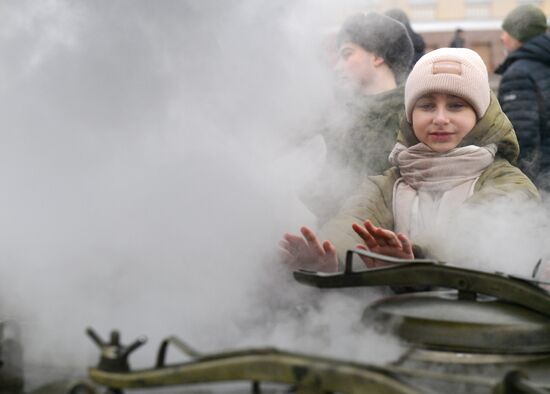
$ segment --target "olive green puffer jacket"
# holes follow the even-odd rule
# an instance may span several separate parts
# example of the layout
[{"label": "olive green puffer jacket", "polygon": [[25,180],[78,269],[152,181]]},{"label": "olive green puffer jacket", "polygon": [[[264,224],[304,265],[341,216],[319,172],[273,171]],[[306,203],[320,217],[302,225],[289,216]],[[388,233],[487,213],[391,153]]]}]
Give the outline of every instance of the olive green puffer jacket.
[{"label": "olive green puffer jacket", "polygon": [[[539,193],[531,181],[517,168],[512,165],[517,159],[519,152],[519,147],[512,125],[502,111],[498,102],[493,94],[488,110],[461,143],[460,146],[472,145],[483,146],[493,143],[497,144],[498,148],[494,162],[483,172],[474,187],[474,194],[465,201],[470,204],[487,202],[499,197],[518,195],[527,200],[540,200]],[[370,219],[375,225],[394,230],[394,222],[392,209],[393,189],[395,181],[400,177],[399,169],[393,166],[382,175],[369,177],[360,187],[354,195],[347,200],[339,214],[327,222],[320,231],[320,238],[330,240],[335,244],[340,261],[343,262],[347,249],[353,249],[359,243],[363,243],[350,226],[354,223],[362,224],[366,219]],[[402,126],[397,140],[408,147],[419,143],[409,124],[405,121]]]}]

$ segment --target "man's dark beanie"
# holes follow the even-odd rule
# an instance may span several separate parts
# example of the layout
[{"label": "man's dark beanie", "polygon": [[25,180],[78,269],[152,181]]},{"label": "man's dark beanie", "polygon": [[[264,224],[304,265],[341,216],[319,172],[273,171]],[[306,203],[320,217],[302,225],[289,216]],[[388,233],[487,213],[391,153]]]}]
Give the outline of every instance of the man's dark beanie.
[{"label": "man's dark beanie", "polygon": [[542,10],[535,6],[527,4],[519,6],[510,12],[503,21],[502,28],[505,31],[511,36],[521,42],[526,42],[535,37],[546,32],[548,26],[547,25],[546,17]]},{"label": "man's dark beanie", "polygon": [[339,46],[346,42],[351,42],[362,47],[367,51],[375,54],[383,58],[385,62],[393,72],[397,82],[401,82],[406,78],[406,74],[410,69],[414,51],[412,42],[403,24],[387,16],[375,12],[367,14],[357,14],[350,17],[345,21],[337,37],[337,44]]}]

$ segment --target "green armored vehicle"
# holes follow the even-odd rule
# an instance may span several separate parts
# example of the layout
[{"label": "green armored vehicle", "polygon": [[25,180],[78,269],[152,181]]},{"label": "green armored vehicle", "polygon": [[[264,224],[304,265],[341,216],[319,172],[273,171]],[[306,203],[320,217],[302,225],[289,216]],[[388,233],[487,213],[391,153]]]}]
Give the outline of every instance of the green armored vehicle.
[{"label": "green armored vehicle", "polygon": [[[169,337],[160,344],[156,360],[149,369],[131,370],[128,360],[129,355],[146,341],[142,337],[126,347],[122,345],[117,332],[113,332],[109,341],[105,341],[90,328],[87,333],[102,351],[98,366],[89,369],[87,380],[41,388],[33,393],[119,393],[123,392],[232,393],[242,392],[263,393],[391,393],[402,394],[425,393],[550,393],[550,294],[543,287],[550,284],[523,277],[465,269],[429,260],[403,260],[385,257],[361,250],[348,251],[344,272],[334,274],[300,271],[294,272],[294,278],[302,284],[325,289],[365,286],[391,286],[398,294],[382,298],[366,306],[363,315],[349,318],[362,321],[365,326],[391,333],[402,341],[403,351],[397,359],[384,365],[374,365],[284,351],[272,348],[240,350],[215,354],[201,354],[176,337]],[[353,272],[353,254],[361,254],[387,261],[390,266]],[[174,364],[165,362],[168,348],[180,349],[190,361]],[[11,392],[17,392],[18,386],[14,385]]]}]

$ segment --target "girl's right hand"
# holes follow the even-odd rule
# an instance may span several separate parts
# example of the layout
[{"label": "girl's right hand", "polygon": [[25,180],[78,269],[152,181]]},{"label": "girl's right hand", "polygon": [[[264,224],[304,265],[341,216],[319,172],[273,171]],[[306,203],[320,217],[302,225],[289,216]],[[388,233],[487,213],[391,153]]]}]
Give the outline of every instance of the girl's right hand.
[{"label": "girl's right hand", "polygon": [[299,268],[325,272],[338,272],[338,260],[335,247],[330,241],[325,241],[321,243],[313,231],[309,228],[304,226],[301,229],[302,236],[288,233],[284,235],[283,239],[279,244],[282,249],[286,262],[293,268]]}]

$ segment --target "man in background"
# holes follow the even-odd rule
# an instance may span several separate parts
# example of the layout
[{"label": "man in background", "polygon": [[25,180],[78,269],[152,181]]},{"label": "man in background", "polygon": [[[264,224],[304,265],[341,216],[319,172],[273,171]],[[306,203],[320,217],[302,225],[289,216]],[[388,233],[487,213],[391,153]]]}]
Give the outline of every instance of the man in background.
[{"label": "man in background", "polygon": [[337,58],[334,68],[337,76],[337,83],[340,94],[339,99],[342,109],[339,119],[332,117],[322,132],[326,147],[326,163],[315,180],[307,185],[307,189],[302,195],[303,200],[318,218],[322,222],[336,213],[345,199],[353,193],[366,175],[378,174],[389,168],[388,156],[394,145],[404,111],[404,92],[403,83],[410,69],[413,53],[413,46],[406,29],[401,23],[387,16],[376,13],[354,15],[346,20],[336,38]]},{"label": "man in background", "polygon": [[512,123],[516,132],[520,146],[520,154],[517,166],[531,178],[540,189],[550,191],[550,38],[547,32],[547,24],[546,17],[540,9],[532,5],[522,5],[511,11],[503,21],[501,39],[508,53],[504,62],[494,71],[502,76],[498,93],[498,98],[502,108]]},{"label": "man in background", "polygon": [[461,28],[457,28],[455,31],[454,35],[451,42],[450,41],[449,47],[454,48],[463,48],[465,45],[464,32]]}]

